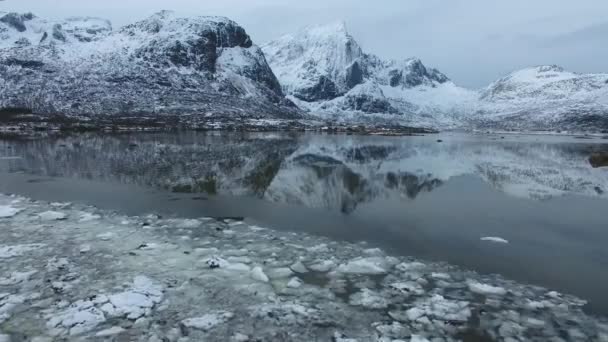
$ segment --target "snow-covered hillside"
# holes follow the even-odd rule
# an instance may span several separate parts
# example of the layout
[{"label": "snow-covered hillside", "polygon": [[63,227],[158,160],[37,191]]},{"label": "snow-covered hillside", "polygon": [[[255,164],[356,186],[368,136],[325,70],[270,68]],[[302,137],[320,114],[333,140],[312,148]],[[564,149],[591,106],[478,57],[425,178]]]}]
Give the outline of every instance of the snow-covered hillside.
[{"label": "snow-covered hillside", "polygon": [[312,113],[322,117],[346,121],[377,120],[395,120],[420,126],[448,127],[457,126],[460,122],[459,118],[472,108],[478,93],[457,86],[438,70],[428,68],[418,59],[412,58],[400,61],[385,60],[373,55],[364,53],[353,37],[349,34],[343,22],[322,26],[315,26],[306,28],[293,35],[286,35],[277,40],[262,46],[269,63],[282,84],[284,90],[296,104]]},{"label": "snow-covered hillside", "polygon": [[428,68],[418,59],[412,58],[400,61],[385,60],[364,52],[347,30],[344,24],[307,27],[293,35],[286,35],[261,47],[282,85],[283,89],[298,106],[322,118],[353,122],[387,120],[418,126],[431,126],[437,128],[478,128],[489,129],[598,131],[608,129],[608,74],[579,74],[568,72],[556,66],[540,66],[517,71],[495,82],[485,89],[472,90],[457,86],[438,70]]},{"label": "snow-covered hillside", "polygon": [[549,130],[569,129],[578,130],[587,130],[608,129],[608,74],[580,74],[569,72],[558,66],[553,65],[528,68],[514,72],[493,83],[481,93],[479,107],[479,121],[478,125],[483,126],[515,129],[533,127],[537,127]]},{"label": "snow-covered hillside", "polygon": [[32,14],[9,13],[0,16],[0,107],[29,108],[36,112],[82,115],[113,114],[198,114],[207,115],[298,117],[300,112],[293,104],[285,99],[278,81],[269,67],[261,50],[255,45],[242,27],[227,18],[217,17],[179,18],[170,12],[164,11],[138,22],[113,31],[109,21],[93,18],[72,18],[57,22],[39,18]]}]

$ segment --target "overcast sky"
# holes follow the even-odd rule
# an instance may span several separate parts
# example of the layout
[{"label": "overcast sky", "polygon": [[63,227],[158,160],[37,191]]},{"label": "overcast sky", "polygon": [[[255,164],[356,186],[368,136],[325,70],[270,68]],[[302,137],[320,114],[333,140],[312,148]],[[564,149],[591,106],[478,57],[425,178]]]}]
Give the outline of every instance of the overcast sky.
[{"label": "overcast sky", "polygon": [[559,64],[570,70],[580,72],[608,72],[608,0],[212,0],[5,0],[0,2],[0,11],[30,11],[38,15],[53,18],[80,15],[104,17],[113,21],[115,27],[143,18],[162,9],[170,9],[184,15],[225,15],[243,25],[258,45],[309,24],[319,24],[343,20],[365,51],[387,58],[420,57],[426,65],[438,68],[459,84],[471,87],[482,87],[504,74],[522,67],[543,64]]}]

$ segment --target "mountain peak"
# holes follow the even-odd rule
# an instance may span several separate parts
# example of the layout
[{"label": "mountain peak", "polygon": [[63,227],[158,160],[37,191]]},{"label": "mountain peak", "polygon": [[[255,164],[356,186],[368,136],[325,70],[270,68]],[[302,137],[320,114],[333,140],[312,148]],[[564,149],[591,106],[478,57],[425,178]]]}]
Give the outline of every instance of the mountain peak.
[{"label": "mountain peak", "polygon": [[341,20],[325,24],[313,25],[305,27],[299,31],[301,33],[321,36],[326,35],[333,35],[338,34],[345,35],[349,35],[347,27],[346,22]]}]

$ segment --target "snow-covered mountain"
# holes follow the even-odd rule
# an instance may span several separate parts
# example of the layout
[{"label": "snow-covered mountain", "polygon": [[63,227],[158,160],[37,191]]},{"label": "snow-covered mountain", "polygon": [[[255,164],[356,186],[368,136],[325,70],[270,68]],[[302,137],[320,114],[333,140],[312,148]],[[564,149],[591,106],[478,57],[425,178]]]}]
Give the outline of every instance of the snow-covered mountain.
[{"label": "snow-covered mountain", "polygon": [[363,52],[360,46],[348,32],[343,22],[329,25],[308,27],[292,35],[287,35],[262,46],[270,65],[282,84],[283,89],[296,104],[316,115],[341,120],[368,120],[396,119],[403,123],[418,125],[449,127],[458,125],[460,116],[464,115],[475,102],[478,93],[457,86],[438,70],[426,67],[419,59],[412,58],[400,61],[384,60],[374,55]]},{"label": "snow-covered mountain", "polygon": [[580,74],[569,72],[558,66],[553,65],[528,68],[514,72],[493,83],[480,93],[479,113],[477,125],[483,127],[492,127],[514,129],[534,127],[549,130],[587,130],[608,129],[608,74]]},{"label": "snow-covered mountain", "polygon": [[242,27],[227,18],[217,17],[179,18],[170,12],[164,11],[139,22],[114,30],[108,21],[95,18],[71,18],[61,21],[44,20],[32,14],[0,13],[0,107],[27,108],[40,113],[55,113],[79,115],[116,114],[128,115],[139,114],[199,114],[207,116],[222,115],[245,117],[299,117],[301,112],[285,98],[278,81],[268,65],[263,54]]},{"label": "snow-covered mountain", "polygon": [[568,72],[556,66],[541,66],[517,71],[499,80],[482,90],[472,90],[457,86],[443,74],[435,69],[428,68],[418,59],[413,58],[400,61],[385,60],[364,52],[342,23],[329,25],[308,27],[292,35],[287,35],[262,46],[270,65],[281,82],[284,92],[299,106],[320,117],[347,121],[390,120],[417,126],[430,126],[438,128],[526,129],[537,130],[608,130],[608,74],[579,74]]}]

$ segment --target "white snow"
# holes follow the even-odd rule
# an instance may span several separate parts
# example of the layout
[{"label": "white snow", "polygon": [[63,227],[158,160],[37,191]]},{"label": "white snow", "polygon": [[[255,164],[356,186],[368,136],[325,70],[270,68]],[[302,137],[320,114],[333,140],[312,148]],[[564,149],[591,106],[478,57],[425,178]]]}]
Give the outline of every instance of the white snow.
[{"label": "white snow", "polygon": [[109,301],[100,308],[110,316],[120,317],[123,316],[133,320],[150,314],[153,307],[157,304],[161,302],[163,294],[162,287],[150,279],[144,276],[136,276],[131,288],[126,291],[106,296]]},{"label": "white snow", "polygon": [[106,318],[102,311],[93,306],[93,303],[89,301],[83,301],[82,300],[71,304],[68,308],[63,311],[48,316],[47,327],[51,328],[60,327],[68,330],[70,335],[76,335],[90,331],[94,329],[98,325],[105,322]]},{"label": "white snow", "polygon": [[[323,26],[307,27],[292,35],[286,35],[261,47],[289,99],[301,108],[320,118],[346,122],[399,122],[405,124],[443,128],[473,128],[480,124],[519,129],[547,129],[569,116],[583,118],[596,112],[608,112],[608,74],[578,74],[566,71],[556,66],[543,66],[528,68],[513,72],[481,90],[463,88],[450,81],[440,82],[428,76],[419,77],[422,63],[416,57],[397,61],[385,60],[370,54],[365,54],[343,24],[331,24]],[[337,89],[332,98],[309,100],[301,95],[319,84],[322,78],[331,80]],[[373,99],[379,103],[388,103],[398,114],[379,106],[380,112],[359,109],[352,105],[359,98]],[[360,84],[347,84],[348,72],[355,63],[366,72]],[[412,75],[420,81],[414,86],[393,81],[397,74],[402,80]],[[436,71],[426,68],[429,73]]]}]

